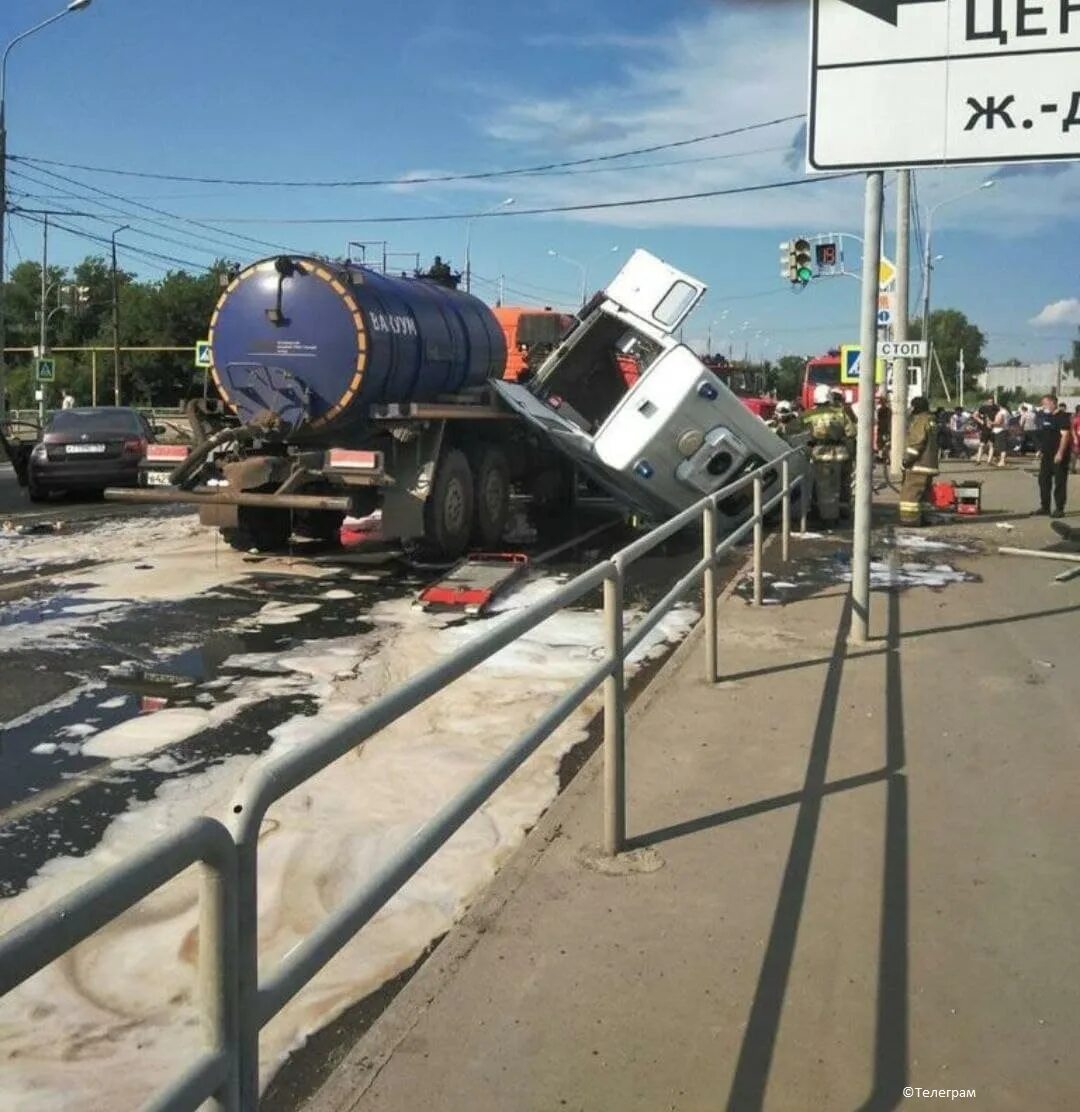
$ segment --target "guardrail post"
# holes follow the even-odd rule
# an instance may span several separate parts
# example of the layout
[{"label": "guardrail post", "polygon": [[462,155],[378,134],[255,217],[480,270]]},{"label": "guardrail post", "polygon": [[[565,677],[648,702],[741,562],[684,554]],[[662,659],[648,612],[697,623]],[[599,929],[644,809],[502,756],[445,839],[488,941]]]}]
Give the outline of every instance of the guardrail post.
[{"label": "guardrail post", "polygon": [[234,832],[237,845],[237,1025],[236,1045],[240,1109],[257,1109],[259,1101],[259,1036],[261,1028],[258,1004],[258,974],[257,851],[258,823],[253,831],[248,823],[240,822],[238,835]]},{"label": "guardrail post", "polygon": [[623,575],[620,567],[615,574],[605,579],[603,587],[605,638],[605,649],[612,664],[610,673],[604,681],[604,815],[603,852],[609,856],[615,856],[624,848],[626,829],[625,764],[625,699],[623,641]]},{"label": "guardrail post", "polygon": [[707,683],[714,684],[718,680],[718,614],[716,560],[717,534],[717,515],[715,503],[711,499],[705,503],[703,518],[703,558],[709,561],[703,573],[703,597],[705,632],[705,666]]},{"label": "guardrail post", "polygon": [[763,601],[763,570],[762,566],[764,535],[763,504],[763,485],[760,473],[753,478],[753,498],[754,518],[753,541],[753,602],[755,606],[761,606]]},{"label": "guardrail post", "polygon": [[804,535],[808,532],[808,518],[813,492],[813,475],[812,466],[808,459],[807,464],[800,481],[800,533]]},{"label": "guardrail post", "polygon": [[227,1079],[209,1104],[218,1112],[239,1112],[238,1072],[237,1005],[237,902],[235,860],[233,855],[228,862],[219,862],[216,867],[206,864],[201,865],[198,977],[206,1039],[212,1049],[227,1056],[229,1063]]},{"label": "guardrail post", "polygon": [[782,561],[786,564],[790,558],[791,508],[790,499],[791,495],[790,480],[790,458],[785,458],[782,462],[782,488],[783,492],[782,507]]}]

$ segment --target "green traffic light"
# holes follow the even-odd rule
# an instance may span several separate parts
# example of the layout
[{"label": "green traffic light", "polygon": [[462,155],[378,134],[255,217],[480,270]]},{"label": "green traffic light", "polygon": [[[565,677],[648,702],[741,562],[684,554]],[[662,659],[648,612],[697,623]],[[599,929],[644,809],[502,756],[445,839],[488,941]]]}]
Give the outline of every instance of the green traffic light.
[{"label": "green traffic light", "polygon": [[798,281],[804,284],[808,283],[813,278],[813,271],[807,266],[798,267],[797,276]]}]

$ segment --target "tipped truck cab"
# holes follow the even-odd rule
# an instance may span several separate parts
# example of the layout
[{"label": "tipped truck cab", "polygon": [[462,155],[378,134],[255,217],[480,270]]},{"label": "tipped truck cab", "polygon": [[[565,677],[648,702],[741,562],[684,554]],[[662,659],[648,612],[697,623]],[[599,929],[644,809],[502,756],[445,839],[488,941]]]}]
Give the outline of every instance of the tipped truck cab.
[{"label": "tipped truck cab", "polygon": [[[790,448],[741,402],[689,347],[676,340],[677,332],[704,295],[706,285],[639,249],[607,288],[582,311],[580,323],[542,365],[528,385],[495,383],[498,394],[599,483],[627,504],[657,518],[670,517]],[[747,490],[721,504],[721,524],[731,529],[744,517],[751,500]],[[639,369],[638,376],[626,376],[622,365],[631,357]],[[769,486],[776,486],[780,478],[772,476]]]}]

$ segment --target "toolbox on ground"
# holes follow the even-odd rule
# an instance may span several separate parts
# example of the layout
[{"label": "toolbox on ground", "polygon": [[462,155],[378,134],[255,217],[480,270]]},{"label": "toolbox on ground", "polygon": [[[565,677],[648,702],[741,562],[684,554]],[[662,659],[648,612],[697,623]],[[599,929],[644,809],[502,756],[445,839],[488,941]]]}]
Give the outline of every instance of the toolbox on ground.
[{"label": "toolbox on ground", "polygon": [[975,515],[981,513],[981,497],[982,483],[977,481],[966,481],[955,485],[956,512],[960,514]]}]

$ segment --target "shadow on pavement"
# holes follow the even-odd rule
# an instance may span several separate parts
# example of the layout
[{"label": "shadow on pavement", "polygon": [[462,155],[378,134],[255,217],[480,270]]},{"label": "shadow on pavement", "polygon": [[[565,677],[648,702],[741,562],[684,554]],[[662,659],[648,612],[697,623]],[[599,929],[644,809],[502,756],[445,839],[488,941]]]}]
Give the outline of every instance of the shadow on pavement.
[{"label": "shadow on pavement", "polygon": [[909,905],[908,803],[901,643],[900,594],[894,590],[889,596],[885,694],[886,708],[886,788],[885,829],[873,1088],[862,1107],[863,1112],[883,1112],[901,1104],[908,1071]]},{"label": "shadow on pavement", "polygon": [[833,655],[825,680],[788,858],[781,885],[781,889],[727,1104],[728,1112],[745,1112],[763,1105],[788,983],[790,978],[800,918],[804,907],[812,859],[820,822],[828,764],[845,661],[845,649],[852,613],[850,599],[844,606],[838,626]]}]

